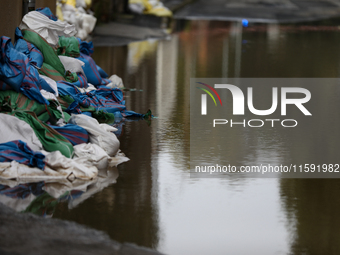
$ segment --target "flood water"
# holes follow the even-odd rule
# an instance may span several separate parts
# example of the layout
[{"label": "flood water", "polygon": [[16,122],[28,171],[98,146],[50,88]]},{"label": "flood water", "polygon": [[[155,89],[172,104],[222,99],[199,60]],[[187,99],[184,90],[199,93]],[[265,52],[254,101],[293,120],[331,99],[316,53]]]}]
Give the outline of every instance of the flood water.
[{"label": "flood water", "polygon": [[[243,179],[231,178],[198,179],[190,178],[189,169],[190,152],[189,91],[190,78],[195,77],[288,77],[311,77],[340,78],[340,31],[337,27],[260,25],[241,29],[238,24],[223,22],[194,21],[175,25],[176,31],[169,40],[136,42],[127,46],[95,48],[94,59],[108,74],[116,74],[123,79],[125,87],[136,90],[126,92],[127,108],[144,114],[149,108],[157,118],[150,121],[131,121],[123,123],[120,138],[122,150],[131,160],[118,166],[118,174],[100,189],[76,204],[65,202],[56,203],[53,213],[53,217],[77,222],[105,232],[113,239],[122,242],[128,242],[156,249],[168,254],[340,254],[340,179],[278,179],[251,178]],[[296,157],[303,156],[303,151],[294,150],[287,144],[283,147],[277,146],[273,151],[278,158],[288,149],[294,151]],[[315,139],[327,150],[327,143],[322,142],[322,134],[316,134]],[[273,157],[264,150],[263,157]],[[275,135],[280,138],[280,133]]]}]

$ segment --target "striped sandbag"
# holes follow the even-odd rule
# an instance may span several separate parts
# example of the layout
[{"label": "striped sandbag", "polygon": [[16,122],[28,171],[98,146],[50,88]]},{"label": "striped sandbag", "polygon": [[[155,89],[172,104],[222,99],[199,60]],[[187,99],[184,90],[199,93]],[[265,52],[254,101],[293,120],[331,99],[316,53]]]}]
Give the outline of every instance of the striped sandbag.
[{"label": "striped sandbag", "polygon": [[16,141],[12,141],[5,143],[0,144],[0,162],[7,162],[16,161],[22,164],[24,164],[33,167],[37,167],[43,170],[44,170],[45,164],[44,160],[45,156],[41,153],[32,151],[26,143],[20,140],[14,140]]},{"label": "striped sandbag", "polygon": [[50,125],[50,126],[63,136],[70,142],[73,144],[71,145],[76,145],[89,142],[89,135],[87,131],[83,128],[77,125],[69,124],[59,127],[60,126],[54,126]]}]

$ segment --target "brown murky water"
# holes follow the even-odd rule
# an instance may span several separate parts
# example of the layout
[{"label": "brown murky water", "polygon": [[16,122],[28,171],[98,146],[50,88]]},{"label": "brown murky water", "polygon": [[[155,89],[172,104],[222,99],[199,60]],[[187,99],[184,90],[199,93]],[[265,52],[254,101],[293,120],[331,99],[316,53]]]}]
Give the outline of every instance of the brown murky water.
[{"label": "brown murky water", "polygon": [[[137,42],[123,47],[101,47],[95,49],[94,60],[110,74],[114,73],[122,77],[126,87],[138,90],[126,92],[127,108],[139,112],[145,112],[150,108],[157,117],[150,125],[145,121],[124,123],[120,138],[122,150],[131,160],[118,166],[119,176],[116,181],[83,201],[73,206],[66,202],[55,205],[53,217],[74,221],[106,232],[114,239],[121,242],[130,242],[153,248],[168,254],[340,254],[340,179],[208,179],[191,179],[189,173],[189,79],[193,77],[340,77],[340,31],[335,27],[294,27],[273,25],[245,28],[241,34],[239,25],[223,22],[196,22],[176,24],[182,30],[174,34],[170,40]],[[287,150],[287,143],[284,148],[277,146],[275,156],[280,157],[281,150]]]}]

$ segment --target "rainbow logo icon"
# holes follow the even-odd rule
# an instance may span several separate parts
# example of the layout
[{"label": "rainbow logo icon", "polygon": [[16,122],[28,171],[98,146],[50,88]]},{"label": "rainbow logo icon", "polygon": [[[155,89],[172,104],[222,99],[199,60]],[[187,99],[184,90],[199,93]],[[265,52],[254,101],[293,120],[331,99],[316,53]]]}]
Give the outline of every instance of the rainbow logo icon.
[{"label": "rainbow logo icon", "polygon": [[212,93],[208,90],[206,90],[209,89],[215,94],[219,101],[222,107],[222,102],[220,97],[216,90],[214,88],[207,84],[199,82],[196,82],[206,87],[207,88],[207,89],[203,88],[199,87],[197,87],[197,88],[202,90],[207,93],[201,95],[201,115],[206,115],[207,113],[207,95],[208,94],[213,100],[215,104],[216,107],[217,105],[215,98]]}]

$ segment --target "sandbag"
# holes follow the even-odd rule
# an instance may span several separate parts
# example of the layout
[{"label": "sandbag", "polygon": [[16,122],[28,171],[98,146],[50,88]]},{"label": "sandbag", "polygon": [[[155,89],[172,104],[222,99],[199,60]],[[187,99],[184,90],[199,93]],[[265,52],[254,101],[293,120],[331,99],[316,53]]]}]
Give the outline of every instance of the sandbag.
[{"label": "sandbag", "polygon": [[83,158],[79,159],[71,159],[64,156],[58,151],[48,153],[41,151],[45,156],[45,166],[44,171],[36,167],[29,167],[23,164],[20,164],[16,161],[0,163],[0,178],[5,179],[28,180],[42,180],[46,181],[51,180],[66,180],[73,181],[76,179],[91,180],[97,177],[98,171],[96,167],[89,164]]},{"label": "sandbag", "polygon": [[48,7],[43,7],[45,8],[39,8],[35,10],[38,12],[39,12],[43,14],[51,20],[55,21],[59,20],[58,19],[51,11]]},{"label": "sandbag", "polygon": [[118,76],[114,74],[115,75],[110,76],[109,80],[112,81],[107,85],[106,85],[107,87],[112,88],[123,88],[124,86],[122,79]]},{"label": "sandbag", "polygon": [[17,27],[15,31],[15,46],[14,46],[16,50],[26,55],[29,59],[29,63],[40,68],[42,67],[43,61],[44,60],[43,55],[39,49],[33,44],[23,39],[23,36],[21,30]]},{"label": "sandbag", "polygon": [[73,146],[69,141],[56,131],[38,119],[34,112],[14,112],[13,115],[29,124],[32,128],[46,151],[52,152],[53,151],[60,151],[65,157],[71,158],[73,154]]},{"label": "sandbag", "polygon": [[13,88],[18,91],[20,86],[22,83],[25,76],[26,70],[29,64],[29,59],[22,53],[15,50],[12,43],[10,38],[3,35],[0,39],[0,79]]},{"label": "sandbag", "polygon": [[100,74],[97,69],[97,66],[94,60],[89,56],[85,54],[81,53],[80,52],[80,57],[76,58],[79,60],[83,61],[85,64],[83,67],[83,69],[86,75],[87,79],[87,81],[95,86],[104,85],[109,84],[110,82],[108,79],[102,78]]},{"label": "sandbag", "polygon": [[50,126],[63,136],[74,145],[77,145],[87,143],[89,142],[89,135],[87,131],[83,128],[77,125],[67,124],[66,125],[59,127],[50,125]]},{"label": "sandbag", "polygon": [[98,145],[91,143],[86,144],[84,143],[85,144],[81,144],[74,146],[74,151],[75,155],[74,158],[86,158],[90,163],[98,168],[98,169],[102,169],[107,168],[108,164],[108,161],[109,157],[105,150],[98,146]]},{"label": "sandbag", "polygon": [[25,142],[19,140],[15,140],[9,142],[0,144],[0,162],[8,162],[15,161],[22,164],[33,167],[37,167],[43,170],[45,166],[45,162],[43,161],[45,157],[42,153],[33,151]]},{"label": "sandbag", "polygon": [[86,75],[83,70],[83,68],[82,68],[85,64],[84,62],[73,57],[66,56],[60,55],[58,56],[63,65],[65,69],[65,70],[69,70],[69,71],[77,73],[82,73],[86,78]]},{"label": "sandbag", "polygon": [[23,17],[21,24],[19,26],[20,30],[27,29],[31,29],[37,33],[42,37],[50,44],[55,47],[58,43],[58,36],[74,36],[77,32],[75,26],[69,24],[65,22],[51,20],[43,14],[39,12],[35,11],[31,11]]},{"label": "sandbag", "polygon": [[6,89],[10,87],[14,90],[22,93],[31,99],[33,99],[43,104],[49,104],[49,102],[41,95],[40,90],[44,84],[39,81],[39,77],[38,72],[34,67],[30,65],[28,57],[22,53],[17,51],[13,46],[10,38],[2,36],[0,40],[0,89]]},{"label": "sandbag", "polygon": [[65,74],[65,69],[56,52],[39,34],[33,31],[27,30],[22,30],[23,38],[36,46],[40,51],[43,55],[44,59],[44,63],[45,63],[53,67],[60,75],[64,76]]},{"label": "sandbag", "polygon": [[58,41],[59,46],[57,50],[58,55],[63,55],[71,57],[79,57],[80,52],[79,49],[79,43],[77,38],[75,37],[66,37],[63,36],[59,37],[59,43]]},{"label": "sandbag", "polygon": [[57,101],[50,101],[48,105],[41,104],[35,100],[31,100],[21,93],[18,93],[14,91],[6,90],[8,91],[0,91],[0,111],[3,112],[12,113],[16,111],[30,111],[35,113],[41,121],[49,121],[52,123],[57,123],[60,118],[62,118],[61,109],[59,111]]},{"label": "sandbag", "polygon": [[50,86],[51,89],[53,89],[54,93],[56,96],[57,98],[59,94],[58,91],[57,83],[52,79],[47,76],[43,75],[41,75],[39,74],[40,79],[44,79],[46,83]]},{"label": "sandbag", "polygon": [[89,134],[89,139],[90,143],[96,144],[106,151],[109,156],[113,156],[117,153],[119,149],[120,143],[116,136],[112,131],[116,130],[115,128],[106,124],[99,124],[97,120],[91,117],[87,116],[83,114],[77,115],[72,114],[69,123],[73,124],[78,125],[86,129]]},{"label": "sandbag", "polygon": [[5,143],[14,140],[20,140],[24,142],[34,151],[42,150],[44,148],[43,147],[40,141],[31,127],[31,126],[24,121],[17,118],[17,117],[6,114],[0,113],[0,120],[1,124],[0,135],[0,143]]}]

